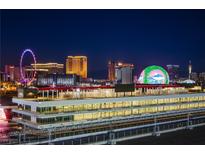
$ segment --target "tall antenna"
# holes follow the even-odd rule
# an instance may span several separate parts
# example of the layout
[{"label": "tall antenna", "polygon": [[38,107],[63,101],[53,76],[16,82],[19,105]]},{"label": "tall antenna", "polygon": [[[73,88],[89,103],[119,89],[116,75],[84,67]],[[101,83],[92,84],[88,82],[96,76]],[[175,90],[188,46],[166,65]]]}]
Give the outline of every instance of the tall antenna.
[{"label": "tall antenna", "polygon": [[189,79],[191,79],[192,67],[191,60],[189,60],[189,64],[188,68],[189,74]]}]

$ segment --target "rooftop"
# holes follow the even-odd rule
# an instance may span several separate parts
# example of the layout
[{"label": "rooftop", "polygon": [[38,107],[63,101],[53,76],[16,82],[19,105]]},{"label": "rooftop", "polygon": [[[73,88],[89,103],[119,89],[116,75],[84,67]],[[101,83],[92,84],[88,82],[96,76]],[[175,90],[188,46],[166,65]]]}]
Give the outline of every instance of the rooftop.
[{"label": "rooftop", "polygon": [[[106,85],[108,86],[64,86],[48,87],[42,87],[37,89],[41,91],[48,90],[71,90],[76,89],[85,90],[100,89],[114,89],[115,87],[111,85]],[[135,88],[171,88],[184,87],[180,85],[162,84],[137,84],[136,83]]]},{"label": "rooftop", "polygon": [[46,106],[65,105],[85,104],[87,103],[91,104],[93,103],[97,103],[116,102],[130,101],[143,100],[158,99],[175,98],[194,97],[201,96],[205,96],[205,93],[187,93],[185,94],[179,94],[161,95],[141,96],[123,97],[108,98],[104,98],[80,99],[52,99],[48,100],[38,99],[32,99],[18,98],[14,98],[13,97],[12,102],[20,104],[23,104],[35,106],[39,106],[43,107]]}]

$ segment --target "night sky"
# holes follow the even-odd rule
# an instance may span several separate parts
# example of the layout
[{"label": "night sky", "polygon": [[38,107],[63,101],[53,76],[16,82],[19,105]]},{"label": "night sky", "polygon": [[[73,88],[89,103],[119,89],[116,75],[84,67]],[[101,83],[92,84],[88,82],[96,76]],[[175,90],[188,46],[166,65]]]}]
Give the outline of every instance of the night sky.
[{"label": "night sky", "polygon": [[205,71],[205,10],[1,10],[1,69],[6,64],[11,64],[18,65],[21,53],[24,49],[29,48],[35,52],[38,62],[54,62],[65,63],[66,56],[71,55],[86,55],[88,58],[88,67],[89,77],[102,78],[106,78],[107,74],[107,63],[109,59],[116,60],[120,60],[124,62],[135,64],[135,72],[138,76],[143,68],[149,65],[158,65],[165,66],[168,64],[180,64],[182,74],[187,73],[188,61],[191,60],[193,65],[193,71],[198,72]]}]

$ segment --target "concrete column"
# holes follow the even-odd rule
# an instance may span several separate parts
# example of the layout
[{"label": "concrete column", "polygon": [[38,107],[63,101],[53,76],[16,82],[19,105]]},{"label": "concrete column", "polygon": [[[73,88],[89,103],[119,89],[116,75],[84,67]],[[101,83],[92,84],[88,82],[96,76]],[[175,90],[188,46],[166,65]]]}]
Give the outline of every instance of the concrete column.
[{"label": "concrete column", "polygon": [[36,106],[32,106],[31,104],[31,110],[32,112],[36,112]]},{"label": "concrete column", "polygon": [[54,98],[54,90],[52,90],[52,98]]},{"label": "concrete column", "polygon": [[31,122],[36,123],[36,117],[32,116],[31,117]]},{"label": "concrete column", "polygon": [[57,89],[56,94],[57,99],[59,96],[59,91]]}]

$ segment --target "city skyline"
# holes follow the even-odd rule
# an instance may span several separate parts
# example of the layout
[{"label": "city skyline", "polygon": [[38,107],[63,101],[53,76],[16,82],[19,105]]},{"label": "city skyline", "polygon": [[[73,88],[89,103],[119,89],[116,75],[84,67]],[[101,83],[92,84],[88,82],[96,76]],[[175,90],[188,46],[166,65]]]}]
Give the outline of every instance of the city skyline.
[{"label": "city skyline", "polygon": [[65,63],[65,60],[68,55],[84,55],[88,57],[88,77],[107,78],[107,64],[109,60],[119,60],[126,62],[133,63],[136,67],[135,69],[138,75],[146,66],[153,65],[159,65],[164,67],[168,64],[178,64],[186,76],[188,70],[188,61],[192,60],[193,72],[203,72],[205,63],[203,59],[205,47],[203,43],[205,39],[205,31],[203,27],[205,26],[205,21],[203,21],[205,14],[205,10],[122,10],[62,10],[51,10],[47,11],[41,10],[15,10],[9,11],[5,10],[1,10],[1,22],[2,20],[1,31],[2,44],[1,53],[1,70],[7,64],[19,65],[19,60],[21,52],[26,48],[31,48],[35,53],[37,58],[37,62],[52,62]]},{"label": "city skyline", "polygon": [[[146,140],[143,145],[151,143],[157,145],[161,139],[161,144],[181,145],[188,141],[192,144],[205,144],[204,139],[197,136],[203,136],[203,132],[196,136],[195,130],[202,132],[205,127],[205,43],[205,10],[103,10],[93,10],[0,10],[0,101],[0,145],[99,145],[105,145],[138,144],[140,139]],[[182,133],[193,136],[189,138],[183,135],[181,141],[176,137]],[[166,138],[170,135],[171,139]]]}]

